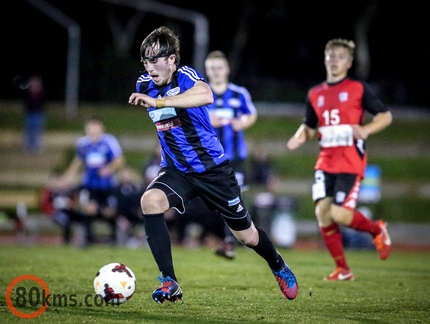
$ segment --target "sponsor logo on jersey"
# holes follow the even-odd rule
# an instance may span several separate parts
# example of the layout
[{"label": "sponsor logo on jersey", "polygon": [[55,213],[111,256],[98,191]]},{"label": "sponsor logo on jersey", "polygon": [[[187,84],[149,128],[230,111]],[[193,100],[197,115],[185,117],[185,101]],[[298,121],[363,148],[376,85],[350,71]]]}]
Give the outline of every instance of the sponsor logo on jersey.
[{"label": "sponsor logo on jersey", "polygon": [[165,108],[155,109],[150,111],[149,114],[150,117],[154,123],[159,122],[159,121],[169,119],[173,117],[176,117],[177,115],[176,111],[174,107],[163,107]]},{"label": "sponsor logo on jersey", "polygon": [[216,117],[221,118],[227,119],[229,120],[233,118],[234,117],[234,113],[233,109],[229,108],[215,108],[213,112]]},{"label": "sponsor logo on jersey", "polygon": [[351,125],[335,125],[333,126],[322,126],[318,128],[318,130],[321,136],[319,143],[321,147],[328,147],[349,146],[353,146],[353,131]]},{"label": "sponsor logo on jersey", "polygon": [[157,131],[165,131],[181,126],[181,122],[180,122],[179,118],[175,118],[170,120],[165,120],[158,122],[155,123],[155,125],[157,129]]},{"label": "sponsor logo on jersey", "polygon": [[167,91],[166,95],[169,96],[174,96],[180,93],[180,88],[178,87],[174,87],[176,88],[173,88]]}]

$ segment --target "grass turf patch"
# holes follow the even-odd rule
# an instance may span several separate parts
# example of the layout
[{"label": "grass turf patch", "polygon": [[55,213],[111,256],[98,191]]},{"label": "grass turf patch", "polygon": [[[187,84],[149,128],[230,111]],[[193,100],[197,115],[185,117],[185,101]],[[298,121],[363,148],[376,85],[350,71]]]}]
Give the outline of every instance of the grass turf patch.
[{"label": "grass turf patch", "polygon": [[[394,251],[388,260],[380,261],[375,251],[347,251],[348,260],[357,280],[353,282],[324,282],[321,278],[333,270],[334,265],[327,252],[318,250],[279,249],[299,280],[299,296],[292,302],[283,297],[275,280],[265,262],[250,249],[243,247],[237,248],[237,258],[233,261],[221,259],[213,254],[208,248],[195,248],[173,247],[173,253],[177,275],[184,293],[184,302],[157,304],[151,299],[151,293],[158,285],[156,278],[158,271],[149,250],[144,248],[134,250],[120,247],[95,246],[84,250],[72,247],[52,246],[3,246],[0,253],[2,260],[0,267],[1,273],[0,315],[4,324],[23,321],[10,312],[5,301],[5,289],[13,279],[22,274],[33,274],[43,279],[49,287],[51,294],[75,294],[77,305],[50,305],[43,314],[31,321],[48,323],[69,322],[94,322],[113,323],[117,322],[172,323],[239,323],[243,322],[278,323],[288,322],[305,323],[346,323],[369,322],[395,323],[428,321],[430,302],[426,283],[430,282],[428,268],[430,264],[430,252],[408,252]],[[90,306],[80,305],[87,294],[94,294],[93,281],[96,271],[103,265],[111,262],[123,262],[133,270],[137,279],[137,290],[131,300],[120,306]],[[41,305],[27,305],[18,309],[31,313]],[[12,293],[12,300],[16,301],[16,294]],[[28,289],[25,297],[29,298]]]}]

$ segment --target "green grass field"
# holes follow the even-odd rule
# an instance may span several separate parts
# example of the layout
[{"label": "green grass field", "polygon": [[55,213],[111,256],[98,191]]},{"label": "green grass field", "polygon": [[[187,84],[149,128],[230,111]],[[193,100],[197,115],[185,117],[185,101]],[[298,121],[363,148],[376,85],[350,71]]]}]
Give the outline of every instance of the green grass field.
[{"label": "green grass field", "polygon": [[[333,270],[332,261],[325,250],[279,249],[299,280],[299,296],[291,302],[283,297],[275,280],[265,262],[249,249],[239,246],[237,258],[232,261],[219,258],[207,248],[192,248],[174,247],[173,251],[176,271],[184,293],[184,302],[157,304],[151,299],[151,293],[158,285],[156,279],[158,272],[149,250],[145,248],[135,250],[117,247],[95,246],[84,250],[72,247],[52,246],[6,246],[0,248],[1,261],[0,266],[1,275],[0,316],[2,323],[13,323],[26,321],[11,313],[6,304],[6,288],[13,279],[24,274],[31,274],[40,277],[47,285],[52,295],[75,296],[76,306],[64,302],[49,306],[39,317],[27,321],[49,323],[69,322],[74,323],[198,323],[288,323],[430,323],[430,252],[394,251],[387,261],[380,261],[375,251],[346,251],[356,278],[355,282],[323,282],[322,277]],[[93,294],[93,279],[98,269],[103,265],[111,262],[123,262],[133,270],[137,278],[137,290],[131,300],[121,306],[93,306],[84,306],[85,294]],[[29,304],[31,287],[35,301],[42,288],[32,281],[23,281],[15,285],[11,298],[17,310],[30,314],[42,306],[33,301],[34,307]],[[16,304],[16,291],[17,287],[26,287],[27,303]]]}]

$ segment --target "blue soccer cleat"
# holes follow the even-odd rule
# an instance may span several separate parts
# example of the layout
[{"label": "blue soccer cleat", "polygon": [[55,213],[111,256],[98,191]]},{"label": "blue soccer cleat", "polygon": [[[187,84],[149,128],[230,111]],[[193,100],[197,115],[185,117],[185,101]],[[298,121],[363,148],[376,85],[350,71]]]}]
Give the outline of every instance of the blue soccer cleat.
[{"label": "blue soccer cleat", "polygon": [[291,300],[295,299],[298,293],[298,284],[295,276],[291,270],[285,262],[284,260],[283,263],[282,268],[278,271],[272,271],[279,285],[280,289],[282,293],[287,299]]},{"label": "blue soccer cleat", "polygon": [[160,287],[153,291],[152,297],[156,303],[163,303],[167,300],[168,301],[175,302],[178,300],[182,300],[182,291],[178,283],[174,280],[168,276],[166,277],[159,276],[158,278],[161,283]]}]

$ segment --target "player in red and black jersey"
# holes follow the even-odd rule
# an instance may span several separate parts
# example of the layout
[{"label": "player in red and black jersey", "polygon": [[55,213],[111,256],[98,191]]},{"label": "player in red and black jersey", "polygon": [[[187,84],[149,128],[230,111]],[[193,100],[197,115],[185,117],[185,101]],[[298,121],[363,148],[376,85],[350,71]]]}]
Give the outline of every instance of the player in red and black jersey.
[{"label": "player in red and black jersey", "polygon": [[[339,224],[356,230],[370,233],[382,260],[387,258],[391,249],[391,242],[387,229],[387,224],[382,220],[374,222],[355,209],[357,202],[361,181],[363,177],[367,162],[367,154],[365,150],[365,140],[371,135],[381,131],[392,123],[392,114],[366,84],[360,81],[354,80],[348,76],[348,71],[352,66],[355,48],[355,42],[343,39],[332,39],[325,45],[325,64],[327,76],[325,81],[311,88],[308,93],[305,118],[293,137],[288,140],[287,145],[288,149],[293,150],[299,147],[317,134],[320,147],[320,151],[315,167],[315,179],[312,188],[312,196],[315,203],[315,212],[324,242],[336,264],[336,269],[324,280],[354,280],[354,276],[347,263],[344,252]],[[365,111],[374,116],[370,123],[365,123]]]}]

